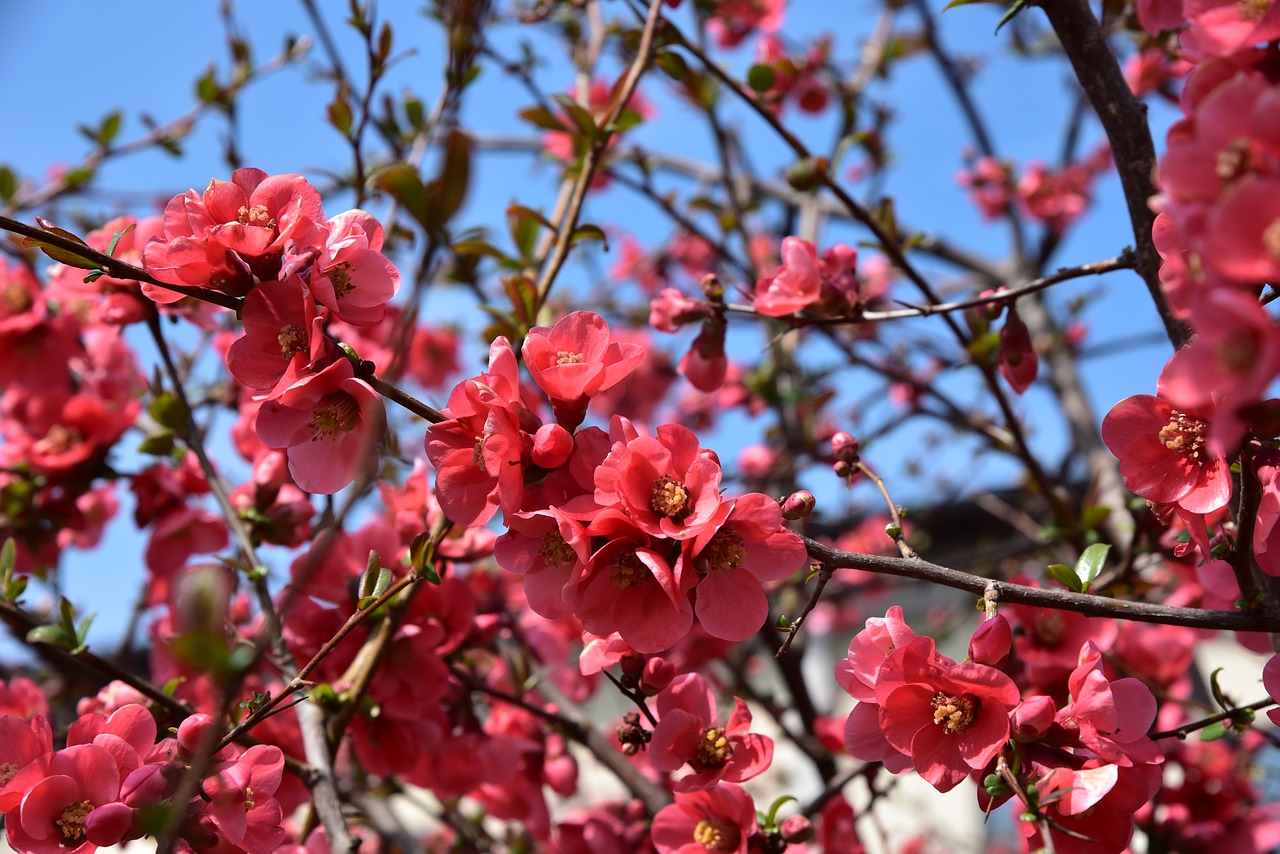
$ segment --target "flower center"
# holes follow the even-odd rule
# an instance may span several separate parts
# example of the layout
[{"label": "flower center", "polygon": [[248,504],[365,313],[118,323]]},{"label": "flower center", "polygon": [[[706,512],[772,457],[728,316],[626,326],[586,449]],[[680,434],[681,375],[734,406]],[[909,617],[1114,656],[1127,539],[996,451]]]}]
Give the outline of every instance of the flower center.
[{"label": "flower center", "polygon": [[84,438],[83,434],[77,428],[60,425],[53,425],[46,433],[45,437],[35,444],[35,449],[42,453],[63,453],[68,451],[80,444]]},{"label": "flower center", "polygon": [[704,560],[706,569],[726,571],[744,566],[746,554],[746,550],[743,539],[735,532],[726,528],[722,528],[714,536],[703,550],[701,556]]},{"label": "flower center", "polygon": [[1224,185],[1247,173],[1252,171],[1252,154],[1249,140],[1244,138],[1234,140],[1218,151],[1215,163],[1215,173],[1221,180]]},{"label": "flower center", "polygon": [[695,760],[698,765],[704,768],[717,767],[724,765],[733,752],[733,748],[725,735],[723,727],[708,727],[697,744]]},{"label": "flower center", "polygon": [[350,264],[341,263],[326,271],[337,297],[341,298],[347,296],[355,289],[355,285],[352,281]]},{"label": "flower center", "polygon": [[544,534],[539,541],[538,554],[542,556],[548,567],[560,567],[575,561],[577,555],[558,531],[553,530]]},{"label": "flower center", "polygon": [[13,284],[6,287],[0,292],[6,312],[13,314],[19,314],[24,313],[32,307],[33,301],[31,294],[25,289]]},{"label": "flower center", "polygon": [[1252,22],[1256,22],[1263,18],[1270,9],[1274,0],[1240,0],[1236,4],[1236,8],[1242,19]]},{"label": "flower center", "polygon": [[701,819],[694,829],[694,841],[709,851],[730,851],[737,849],[741,834],[739,827],[707,819]]},{"label": "flower center", "polygon": [[94,810],[94,805],[87,799],[67,806],[54,823],[64,839],[69,842],[82,839],[85,835],[85,818]]},{"label": "flower center", "polygon": [[0,763],[0,786],[5,785],[13,779],[19,770],[19,766],[13,763]]},{"label": "flower center", "polygon": [[1171,410],[1170,421],[1160,430],[1159,437],[1162,444],[1171,451],[1186,453],[1191,459],[1198,459],[1205,440],[1206,425],[1204,421],[1192,418],[1176,410]]},{"label": "flower center", "polygon": [[1280,218],[1269,224],[1263,232],[1262,237],[1264,246],[1268,254],[1275,260],[1280,261]]},{"label": "flower center", "polygon": [[336,393],[325,396],[314,412],[308,426],[313,441],[336,438],[352,430],[357,422],[359,409],[354,398],[350,394]]},{"label": "flower center", "polygon": [[575,353],[567,351],[558,351],[556,365],[576,364],[581,363],[586,359],[581,353]]},{"label": "flower center", "polygon": [[620,555],[610,567],[610,577],[614,586],[619,589],[626,589],[642,582],[649,574],[649,569],[633,551]]},{"label": "flower center", "polygon": [[1060,615],[1053,612],[1048,612],[1036,619],[1032,627],[1035,638],[1043,645],[1049,647],[1055,647],[1061,642],[1066,632],[1066,620]]},{"label": "flower center", "polygon": [[256,804],[251,788],[246,787],[245,792],[244,807],[246,812],[255,808]]},{"label": "flower center", "polygon": [[277,338],[282,358],[288,360],[298,353],[304,352],[307,348],[307,341],[305,333],[297,325],[289,324],[281,327]]},{"label": "flower center", "polygon": [[272,229],[276,228],[276,223],[264,205],[256,205],[251,207],[241,206],[238,211],[238,220],[241,224]]},{"label": "flower center", "polygon": [[968,695],[953,695],[937,692],[932,701],[934,723],[943,727],[945,734],[953,734],[964,731],[971,727],[975,718],[975,698]]},{"label": "flower center", "polygon": [[670,475],[665,474],[654,480],[654,486],[650,504],[651,508],[657,515],[673,519],[678,521],[688,514],[688,492],[683,484]]}]

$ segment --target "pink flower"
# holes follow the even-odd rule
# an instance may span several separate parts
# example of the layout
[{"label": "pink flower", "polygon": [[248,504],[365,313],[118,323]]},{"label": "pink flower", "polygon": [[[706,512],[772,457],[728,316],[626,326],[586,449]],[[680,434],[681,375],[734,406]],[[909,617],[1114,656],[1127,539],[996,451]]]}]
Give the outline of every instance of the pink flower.
[{"label": "pink flower", "polygon": [[763,773],[772,762],[773,740],[749,731],[752,716],[743,700],[735,697],[734,709],[725,725],[718,725],[714,694],[706,680],[699,675],[690,673],[678,677],[656,697],[658,720],[649,747],[650,762],[660,771],[673,772],[687,764],[692,770],[675,781],[674,788],[677,793],[713,787],[721,781],[742,782]]},{"label": "pink flower", "polygon": [[652,841],[659,854],[746,854],[750,839],[757,831],[754,805],[749,794],[739,787],[729,783],[722,783],[715,788],[676,794],[675,803],[660,810],[653,820]]},{"label": "pink flower", "polygon": [[[1175,409],[1169,402],[1168,380],[1171,368],[1167,365],[1156,388],[1158,396],[1134,395],[1115,405],[1103,420],[1101,434],[1110,451],[1119,458],[1122,477],[1130,490],[1152,502],[1177,505],[1194,513],[1205,513],[1224,506],[1230,498],[1231,482],[1228,461],[1219,454],[1211,453],[1207,440],[1212,408]],[[1170,360],[1170,365],[1186,351],[1180,351]]]},{"label": "pink flower", "polygon": [[919,638],[889,654],[877,675],[876,700],[880,708],[879,721],[887,742],[900,752],[909,754],[918,774],[940,791],[947,791],[994,759],[1010,736],[1010,714],[1021,698],[1014,681],[1000,671],[980,664],[949,664],[936,658],[932,639]]},{"label": "pink flower", "polygon": [[332,360],[336,349],[323,333],[315,303],[299,277],[292,276],[284,282],[265,282],[247,295],[242,309],[244,334],[233,342],[227,354],[227,366],[236,379],[250,389],[273,393],[283,381],[285,389],[309,373],[313,364]]},{"label": "pink flower", "polygon": [[999,371],[1017,394],[1023,394],[1036,379],[1038,372],[1038,358],[1032,344],[1028,328],[1011,306],[1008,312],[1005,324],[1001,330],[997,355]]},{"label": "pink flower", "polygon": [[682,540],[694,537],[717,516],[722,503],[719,487],[722,474],[718,460],[713,453],[701,448],[697,436],[685,427],[669,424],[657,427],[657,437],[638,436],[626,443],[617,443],[595,474],[595,502],[603,507],[619,501],[638,529],[653,536]]},{"label": "pink flower", "polygon": [[348,485],[368,462],[384,428],[385,416],[381,399],[367,383],[355,378],[351,363],[344,358],[332,363],[321,372],[302,379],[281,393],[277,399],[266,401],[258,412],[257,433],[269,447],[287,449],[290,473],[300,488],[312,493],[331,494]]},{"label": "pink flower", "polygon": [[817,251],[812,242],[794,237],[787,237],[781,242],[782,265],[772,277],[757,281],[754,304],[758,313],[772,317],[783,317],[794,313],[817,301],[821,295],[822,278]]},{"label": "pink flower", "polygon": [[533,380],[550,396],[559,424],[570,430],[578,426],[585,415],[588,398],[617,384],[635,369],[644,357],[644,349],[633,343],[612,341],[605,319],[591,312],[579,311],[568,314],[550,328],[536,327],[529,332],[522,347],[522,354]]},{"label": "pink flower", "polygon": [[480,525],[492,518],[500,505],[505,514],[518,512],[524,492],[524,465],[529,437],[521,430],[521,413],[525,412],[520,396],[515,354],[506,338],[500,337],[491,344],[489,371],[477,377],[463,381],[454,388],[444,413],[450,420],[428,427],[425,445],[426,455],[437,471],[436,490],[441,509],[450,520],[465,527]]},{"label": "pink flower", "polygon": [[1157,703],[1149,688],[1136,678],[1128,678],[1110,681],[1103,671],[1101,651],[1091,643],[1086,643],[1080,652],[1079,665],[1069,678],[1070,702],[1058,712],[1056,722],[1077,737],[1082,745],[1104,761],[1126,767],[1135,764],[1155,764],[1164,760],[1157,745],[1146,736],[1156,718]]},{"label": "pink flower", "polygon": [[323,235],[324,216],[318,191],[299,175],[269,176],[259,169],[243,168],[233,173],[230,181],[212,180],[203,195],[191,190],[170,200],[165,210],[163,235],[143,248],[143,266],[159,280],[176,284],[204,286],[239,295],[252,288],[254,275],[265,281],[279,278],[281,260],[287,248],[310,245]]},{"label": "pink flower", "polygon": [[275,849],[285,838],[282,807],[274,796],[282,780],[284,760],[282,751],[274,745],[254,745],[231,762],[225,763],[203,782],[202,791],[209,801],[204,813],[209,823],[216,827],[222,838],[252,854],[264,854]]},{"label": "pink flower", "polygon": [[727,48],[736,46],[756,29],[766,34],[775,32],[781,27],[784,19],[786,0],[715,0],[712,5],[712,16],[707,23],[707,29],[720,47]]},{"label": "pink flower", "polygon": [[352,210],[338,215],[327,223],[328,234],[321,246],[308,280],[309,286],[317,301],[331,309],[338,318],[351,325],[366,326],[376,324],[383,319],[387,302],[396,294],[400,283],[399,271],[381,252],[383,241],[383,227],[376,218],[362,210]]},{"label": "pink flower", "polygon": [[744,640],[756,633],[768,618],[768,604],[763,584],[785,579],[802,567],[807,559],[807,552],[800,538],[784,528],[780,507],[776,501],[760,493],[751,493],[721,506],[724,522],[707,526],[694,539],[685,542],[689,559],[701,575],[696,591],[695,613],[703,628],[714,637],[735,642]]},{"label": "pink flower", "polygon": [[32,854],[89,854],[99,846],[114,845],[120,841],[126,828],[98,826],[95,815],[100,808],[114,803],[119,796],[120,780],[116,762],[109,751],[96,745],[75,745],[53,755],[46,776],[28,789],[19,807],[6,815],[6,829],[9,843],[14,849]]}]

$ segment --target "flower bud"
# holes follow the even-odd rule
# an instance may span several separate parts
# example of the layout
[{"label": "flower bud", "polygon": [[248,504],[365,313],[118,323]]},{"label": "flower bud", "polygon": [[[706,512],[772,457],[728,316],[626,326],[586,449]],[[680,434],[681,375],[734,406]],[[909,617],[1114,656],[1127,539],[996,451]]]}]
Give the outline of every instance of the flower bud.
[{"label": "flower bud", "polygon": [[833,466],[833,470],[836,475],[841,478],[848,478],[852,476],[854,472],[854,468],[849,462],[842,460],[838,460]]},{"label": "flower bud", "polygon": [[848,433],[843,431],[838,431],[832,435],[831,440],[832,452],[837,460],[852,463],[858,462],[859,456],[859,445],[858,440]]},{"label": "flower bud", "polygon": [[808,517],[813,511],[816,505],[816,497],[807,490],[800,490],[795,492],[782,503],[782,516],[788,520],[796,520]]},{"label": "flower bud", "polygon": [[1056,711],[1055,703],[1051,697],[1044,695],[1038,695],[1025,699],[1014,711],[1012,717],[1012,735],[1016,741],[1032,741],[1044,735],[1054,722]]},{"label": "flower bud", "polygon": [[738,456],[738,467],[744,475],[751,477],[762,478],[766,476],[771,472],[776,461],[776,454],[768,447],[758,444],[753,444],[744,448]]},{"label": "flower bud", "polygon": [[648,659],[645,663],[644,669],[639,681],[639,687],[646,696],[655,696],[667,687],[677,674],[674,664],[658,656],[654,656]]},{"label": "flower bud", "polygon": [[813,827],[810,819],[802,815],[796,815],[790,817],[782,822],[779,829],[783,840],[790,844],[797,844],[806,842],[813,837]]},{"label": "flower bud", "polygon": [[972,635],[968,650],[968,654],[971,661],[993,667],[1000,667],[1008,656],[1012,643],[1012,629],[1003,615],[997,614],[995,616],[980,623]]},{"label": "flower bud", "polygon": [[723,285],[714,273],[705,273],[700,282],[701,289],[707,298],[715,302],[722,302],[725,290]]},{"label": "flower bud", "polygon": [[622,655],[619,661],[621,668],[624,677],[636,682],[640,679],[643,674],[645,665],[645,657],[633,651],[628,650],[628,652]]},{"label": "flower bud", "polygon": [[574,443],[572,435],[562,425],[555,423],[541,425],[535,433],[531,456],[534,463],[542,468],[554,469],[564,464],[572,454]]}]

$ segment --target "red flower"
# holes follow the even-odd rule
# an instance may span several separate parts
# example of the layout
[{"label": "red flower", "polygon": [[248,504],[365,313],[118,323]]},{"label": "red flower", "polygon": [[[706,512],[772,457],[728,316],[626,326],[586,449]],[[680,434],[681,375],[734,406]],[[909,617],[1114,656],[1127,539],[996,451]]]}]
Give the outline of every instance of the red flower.
[{"label": "red flower", "polygon": [[649,750],[651,764],[660,771],[673,772],[687,764],[693,770],[675,781],[674,790],[679,793],[709,788],[722,781],[741,782],[762,774],[772,762],[773,742],[767,737],[749,732],[752,716],[743,700],[735,697],[735,707],[726,724],[718,726],[714,695],[708,682],[698,674],[688,673],[678,677],[656,697],[659,722],[653,732]]},{"label": "red flower", "polygon": [[756,833],[756,817],[751,796],[736,785],[723,783],[714,788],[676,795],[674,804],[665,807],[655,816],[652,827],[652,841],[659,854],[747,854],[749,837]]},{"label": "red flower", "polygon": [[584,310],[567,314],[551,328],[536,327],[529,332],[522,347],[522,354],[533,380],[549,395],[559,423],[570,431],[581,423],[590,397],[617,384],[635,369],[644,358],[644,349],[637,344],[611,341],[608,324],[598,315]]},{"label": "red flower", "polygon": [[880,709],[879,721],[887,742],[899,751],[910,754],[916,772],[940,791],[947,791],[994,759],[1010,736],[1010,714],[1020,700],[1020,692],[1012,680],[999,670],[979,664],[951,664],[936,658],[932,639],[919,638],[889,654],[877,675],[876,699]]},{"label": "red flower", "polygon": [[1225,458],[1211,452],[1207,443],[1208,423],[1214,413],[1211,407],[1177,411],[1168,401],[1166,383],[1170,370],[1168,364],[1158,384],[1158,396],[1136,395],[1119,402],[1105,417],[1101,429],[1103,439],[1113,454],[1119,458],[1122,477],[1131,491],[1154,503],[1175,504],[1193,513],[1206,513],[1224,506],[1231,496],[1231,479],[1229,465]]}]

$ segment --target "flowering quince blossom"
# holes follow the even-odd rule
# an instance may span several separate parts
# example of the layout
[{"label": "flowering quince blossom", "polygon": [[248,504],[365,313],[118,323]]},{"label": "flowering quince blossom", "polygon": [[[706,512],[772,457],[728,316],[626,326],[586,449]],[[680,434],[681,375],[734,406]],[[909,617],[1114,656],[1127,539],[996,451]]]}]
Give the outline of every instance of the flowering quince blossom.
[{"label": "flowering quince blossom", "polygon": [[633,343],[611,341],[607,324],[599,315],[584,310],[565,315],[552,328],[536,327],[530,331],[522,346],[525,363],[534,380],[551,399],[558,423],[567,430],[576,429],[585,415],[588,398],[617,384],[636,368],[644,356],[643,348]]},{"label": "flowering quince blossom", "polygon": [[1180,357],[1176,353],[1157,384],[1157,395],[1134,395],[1115,405],[1104,419],[1101,430],[1103,439],[1112,453],[1120,459],[1121,474],[1128,488],[1145,499],[1160,504],[1174,504],[1193,513],[1207,513],[1225,505],[1231,496],[1230,464],[1222,455],[1213,453],[1207,442],[1209,424],[1215,415],[1212,407],[1179,410],[1170,405],[1168,383],[1172,365]]},{"label": "flowering quince blossom", "polygon": [[385,416],[381,397],[365,382],[354,377],[351,362],[340,358],[320,372],[300,380],[273,400],[266,401],[258,413],[258,433],[269,447],[286,449],[290,472],[299,487],[309,492],[328,494],[336,492],[350,483],[371,453],[384,428]]},{"label": "flowering quince blossom", "polygon": [[782,265],[772,277],[757,282],[754,306],[760,314],[772,317],[783,317],[803,309],[819,299],[822,279],[816,248],[812,242],[794,237],[788,237],[783,240],[781,249]]},{"label": "flowering quince blossom", "polygon": [[711,687],[703,677],[693,673],[680,675],[656,697],[658,721],[649,747],[651,764],[660,771],[677,771],[687,764],[692,771],[677,779],[673,787],[677,793],[713,787],[721,781],[742,782],[763,773],[772,761],[773,743],[770,738],[749,732],[752,716],[743,699],[735,697],[735,705],[727,723],[718,726],[715,702]]},{"label": "flowering quince blossom", "polygon": [[887,741],[899,752],[909,755],[918,774],[940,791],[949,791],[971,773],[984,767],[997,755],[1011,735],[1009,715],[1022,697],[1012,679],[997,669],[978,664],[953,664],[937,657],[931,638],[918,638],[888,655],[876,675],[876,702],[879,707],[880,726]]},{"label": "flowering quince blossom", "polygon": [[676,794],[675,803],[660,810],[653,820],[652,841],[659,854],[746,854],[751,839],[757,832],[755,808],[750,795],[741,788],[731,783],[722,783],[712,788]]}]

